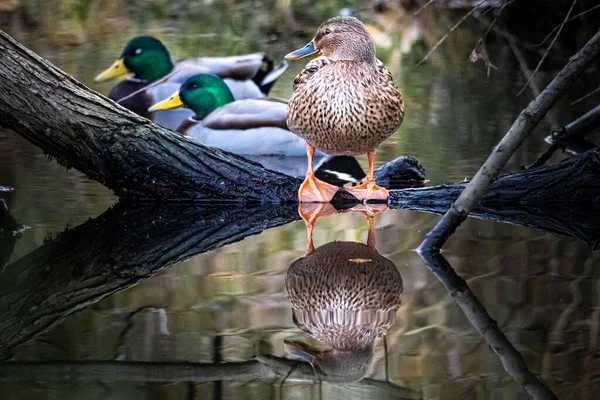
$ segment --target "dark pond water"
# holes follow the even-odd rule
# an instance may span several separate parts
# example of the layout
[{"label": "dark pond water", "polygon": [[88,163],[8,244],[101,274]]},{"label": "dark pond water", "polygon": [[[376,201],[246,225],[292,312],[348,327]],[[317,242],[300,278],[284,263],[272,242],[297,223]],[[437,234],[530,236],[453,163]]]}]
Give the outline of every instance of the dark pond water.
[{"label": "dark pond water", "polygon": [[[528,397],[437,278],[414,250],[439,218],[434,214],[395,209],[375,217],[376,252],[353,244],[359,261],[371,252],[368,286],[380,295],[389,282],[402,282],[401,298],[388,301],[380,313],[321,315],[292,309],[291,300],[310,305],[318,295],[309,289],[296,297],[289,294],[290,264],[306,255],[306,230],[295,209],[288,206],[245,209],[221,206],[151,208],[142,210],[108,209],[118,201],[110,191],[73,170],[66,170],[12,131],[0,130],[0,186],[13,187],[12,192],[0,192],[16,221],[29,227],[17,242],[0,276],[0,357],[9,360],[0,365],[0,392],[5,399],[57,398],[64,399],[267,399],[333,398],[518,399]],[[599,257],[586,243],[566,236],[482,219],[468,219],[450,240],[443,253],[521,355],[532,372],[542,378],[560,399],[593,399],[599,392],[600,286]],[[414,155],[424,167],[431,184],[459,181],[472,176],[533,95],[529,90],[515,97],[526,80],[511,50],[501,38],[491,39],[489,51],[497,68],[487,77],[484,65],[465,63],[474,43],[484,28],[476,22],[467,22],[422,66],[414,67],[430,47],[462,14],[430,9],[417,18],[400,12],[387,17],[360,16],[389,27],[387,41],[380,42],[379,57],[390,67],[406,101],[406,119],[399,131],[379,148],[378,165],[402,155]],[[314,4],[314,14],[299,11],[295,21],[308,35],[292,35],[284,25],[292,22],[283,1],[272,12],[252,2],[215,3],[175,2],[168,6],[149,1],[143,8],[108,5],[73,10],[64,4],[54,12],[39,10],[28,17],[6,17],[4,31],[94,89],[106,94],[111,85],[93,85],[93,77],[116,57],[129,37],[148,32],[162,38],[176,58],[267,51],[276,60],[305,42],[316,24],[346,4]],[[319,343],[297,325],[314,334],[329,329],[333,342],[344,329],[365,340],[368,328],[388,333],[369,350],[347,351],[340,376],[355,376],[346,370],[366,368],[366,379],[352,383],[319,382],[311,369],[292,371],[286,381],[287,367],[277,363],[281,377],[256,364],[226,364],[252,360],[258,355],[285,358],[284,341],[301,341],[330,350],[332,343]],[[570,108],[566,105],[588,91],[591,77],[579,82],[535,131],[506,166],[507,173],[534,161],[545,146],[542,139],[555,127],[564,125],[592,107],[594,98]],[[318,220],[313,237],[317,247],[336,241],[367,243],[368,224],[361,213],[345,213]],[[323,297],[331,296],[350,279],[317,269],[306,272],[326,280]],[[288,98],[292,81],[304,63],[294,63],[274,87],[273,96]],[[546,83],[557,71],[551,67],[540,73]],[[204,368],[189,369],[186,363],[215,363]],[[566,60],[559,55],[549,57],[558,68]],[[328,248],[345,256],[350,249]]]}]

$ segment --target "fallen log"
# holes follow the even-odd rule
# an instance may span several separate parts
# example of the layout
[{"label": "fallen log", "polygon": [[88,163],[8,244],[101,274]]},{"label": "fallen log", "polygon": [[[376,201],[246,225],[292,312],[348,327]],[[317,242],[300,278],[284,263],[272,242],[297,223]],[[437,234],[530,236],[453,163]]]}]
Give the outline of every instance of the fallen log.
[{"label": "fallen log", "polygon": [[0,30],[0,124],[17,132],[67,167],[75,168],[114,191],[119,197],[140,200],[185,201],[215,199],[223,201],[286,201],[296,199],[299,180],[263,169],[260,165],[219,150],[206,148],[156,125],[92,91],[48,62],[22,46]]},{"label": "fallen log", "polygon": [[[80,83],[16,42],[0,30],[0,125],[11,128],[68,167],[74,167],[113,190],[121,199],[143,201],[193,201],[216,200],[224,202],[296,202],[299,179],[264,169],[260,165],[235,155],[200,145],[153,124],[90,90]],[[377,172],[377,181],[392,187],[401,187],[405,181],[398,183],[398,176],[412,185],[423,180],[423,171],[414,158],[405,158],[386,165]],[[391,190],[390,205],[397,208],[401,199],[405,209],[407,201],[417,201],[417,197],[436,197],[445,204],[459,195],[455,188],[464,186],[456,184],[406,192],[402,190]],[[575,197],[572,190],[556,191],[553,185],[560,184],[552,175],[554,170],[541,169],[537,177],[551,195],[559,193],[566,195],[562,199],[557,196],[556,201],[588,201],[598,194],[595,190],[585,192],[577,188],[575,193],[584,197]],[[531,177],[514,174],[510,179],[512,189],[498,186],[493,195],[499,201],[508,202],[521,201],[517,193],[530,192]],[[598,171],[578,168],[558,175],[570,180],[572,175],[595,177]],[[352,196],[340,197],[341,202],[353,200]],[[539,199],[543,201],[545,194],[537,191]],[[576,185],[566,183],[569,188],[576,189]]]},{"label": "fallen log", "polygon": [[[600,150],[595,149],[573,158],[557,163],[501,176],[496,179],[470,215],[474,217],[523,226],[578,238],[594,249],[600,249],[600,187],[597,183],[600,178]],[[467,182],[420,188],[391,191],[389,202],[390,207],[444,214],[468,184]]]}]

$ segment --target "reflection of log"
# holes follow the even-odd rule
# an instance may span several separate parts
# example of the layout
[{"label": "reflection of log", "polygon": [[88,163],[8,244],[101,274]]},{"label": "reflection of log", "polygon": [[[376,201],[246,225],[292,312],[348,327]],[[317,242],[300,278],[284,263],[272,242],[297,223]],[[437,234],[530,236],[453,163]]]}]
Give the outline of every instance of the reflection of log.
[{"label": "reflection of log", "polygon": [[470,289],[465,280],[458,275],[443,256],[437,251],[419,251],[420,255],[436,277],[446,288],[452,297],[460,307],[471,323],[483,337],[489,346],[499,357],[505,369],[515,380],[533,399],[546,400],[556,399],[556,397],[548,387],[529,370],[521,354],[515,349],[478,299]]},{"label": "reflection of log", "polygon": [[[530,227],[579,238],[594,248],[600,246],[600,184],[600,150],[593,150],[582,155],[559,163],[502,176],[492,184],[478,206],[471,215],[475,217]],[[466,183],[461,183],[391,192],[390,207],[410,209],[438,213],[444,213],[465,187]]]},{"label": "reflection of log", "polygon": [[168,266],[202,252],[210,250],[297,218],[296,207],[292,205],[256,208],[208,207],[201,208],[181,207],[130,210],[125,212],[120,206],[110,210],[94,220],[89,221],[74,229],[62,233],[57,239],[46,244],[6,267],[0,276],[0,356],[15,345],[21,343],[67,316],[113,293],[124,289]]},{"label": "reflection of log", "polygon": [[[122,290],[174,263],[275,226],[299,219],[295,204],[274,206],[171,206],[167,208],[150,207],[126,210],[118,206],[99,217],[67,232],[5,268],[0,275],[0,353],[44,330],[64,317],[117,291]],[[598,247],[600,235],[600,209],[598,205],[600,186],[595,183],[600,179],[599,152],[593,151],[559,164],[505,176],[498,179],[473,215],[482,218],[540,229],[579,238],[594,247]],[[465,184],[455,184],[392,192],[391,207],[443,213]],[[559,201],[565,197],[595,199],[596,207],[589,203],[566,203]]]},{"label": "reflection of log", "polygon": [[[317,379],[309,365],[304,363],[273,357],[260,356],[257,360],[245,362],[221,363],[172,363],[164,362],[158,363],[146,362],[63,362],[43,363],[13,362],[0,364],[0,382],[67,381],[97,381],[158,382],[179,382],[242,381],[263,380],[313,381]],[[364,378],[361,382],[353,384],[334,385],[337,392],[349,392],[368,389],[370,394],[376,394],[379,399],[421,399],[420,393],[387,382]]]}]

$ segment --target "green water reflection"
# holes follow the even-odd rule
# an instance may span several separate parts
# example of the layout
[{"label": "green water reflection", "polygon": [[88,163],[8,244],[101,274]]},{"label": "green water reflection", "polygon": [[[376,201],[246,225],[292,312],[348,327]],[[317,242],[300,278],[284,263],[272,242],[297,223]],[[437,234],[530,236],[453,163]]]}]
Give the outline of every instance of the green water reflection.
[{"label": "green water reflection", "polygon": [[[293,323],[291,307],[285,294],[284,281],[290,263],[304,255],[305,231],[302,222],[293,222],[194,257],[112,295],[72,315],[45,332],[11,350],[15,361],[110,360],[214,362],[216,352],[221,362],[249,360],[259,352],[284,357],[283,339],[304,334]],[[561,399],[591,399],[598,390],[599,291],[598,254],[574,239],[489,221],[468,220],[449,241],[445,256],[465,280],[527,362],[530,369],[541,376]],[[118,55],[127,39],[144,32],[161,37],[176,58],[267,51],[275,60],[305,42],[317,24],[344,6],[357,6],[360,2],[303,2],[296,4],[293,22],[286,1],[264,2],[141,1],[63,2],[49,13],[32,0],[26,17],[4,19],[2,28],[33,50],[96,90],[107,94],[110,85],[93,85],[93,77]],[[463,25],[427,64],[414,68],[431,45],[456,21],[456,14],[427,9],[414,41],[408,40],[416,29],[409,18],[389,32],[390,46],[377,52],[390,67],[406,101],[406,119],[399,132],[379,148],[379,164],[401,155],[415,155],[432,183],[459,181],[471,176],[532,97],[531,93],[515,98],[525,79],[504,41],[491,41],[489,51],[497,67],[488,80],[484,66],[465,63],[481,28],[475,21]],[[387,375],[392,383],[417,391],[425,399],[527,398],[445,290],[414,251],[438,217],[411,211],[390,211],[376,219],[378,251],[396,265],[404,283],[402,302],[396,314],[396,322],[387,335],[387,362],[382,341],[377,342],[367,377],[383,381]],[[18,222],[32,226],[18,242],[11,258],[13,262],[42,245],[47,238],[99,215],[117,200],[107,189],[72,170],[67,171],[15,134],[0,129],[0,186],[13,186],[15,191],[2,194]],[[0,391],[14,398],[196,398],[200,399],[221,398],[387,398],[375,389],[356,385],[348,388],[304,382],[255,382],[189,383],[91,382],[51,383],[41,381],[24,383],[0,382]],[[337,240],[365,242],[368,225],[360,215],[338,215],[319,221],[313,235],[317,245]],[[513,170],[536,159],[551,123],[544,121],[519,150],[505,169]],[[561,126],[591,107],[584,101],[577,107],[566,107],[585,87],[581,82],[553,112],[552,118]],[[303,65],[295,62],[274,87],[272,95],[289,98],[292,80]],[[543,72],[545,81],[554,76],[551,70]]]}]

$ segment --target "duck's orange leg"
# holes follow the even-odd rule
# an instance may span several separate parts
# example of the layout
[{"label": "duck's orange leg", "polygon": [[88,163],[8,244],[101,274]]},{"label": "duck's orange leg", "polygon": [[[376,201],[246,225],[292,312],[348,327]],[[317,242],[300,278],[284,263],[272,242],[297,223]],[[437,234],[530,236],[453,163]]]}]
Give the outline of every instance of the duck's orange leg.
[{"label": "duck's orange leg", "polygon": [[307,231],[307,255],[313,254],[314,250],[312,236],[314,225],[319,218],[339,213],[330,203],[304,203],[306,204],[301,203],[298,208],[298,212],[305,223]]},{"label": "duck's orange leg", "polygon": [[358,212],[363,214],[367,219],[369,228],[368,231],[367,245],[374,249],[375,247],[374,217],[377,213],[385,213],[388,209],[387,204],[360,204],[344,211],[344,213],[349,212]]},{"label": "duck's orange leg", "polygon": [[362,184],[357,186],[343,189],[354,195],[359,200],[364,203],[370,200],[387,200],[388,196],[388,191],[384,188],[376,185],[374,177],[374,167],[376,151],[374,149],[368,153],[369,170],[365,182]]},{"label": "duck's orange leg", "polygon": [[300,203],[327,203],[331,201],[339,189],[338,187],[327,183],[320,180],[315,177],[313,167],[313,156],[316,148],[307,142],[307,146],[308,168],[305,179],[300,188],[298,195]]}]

